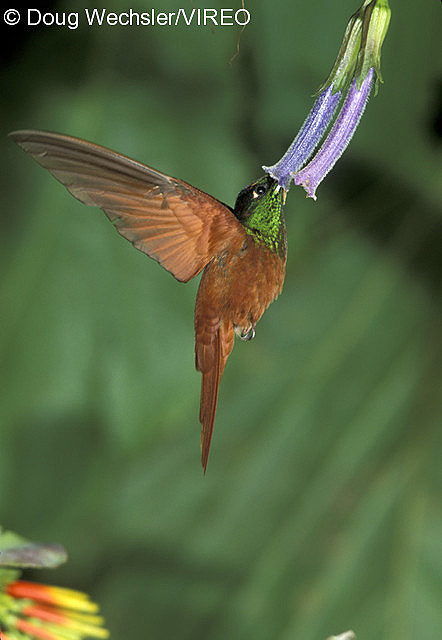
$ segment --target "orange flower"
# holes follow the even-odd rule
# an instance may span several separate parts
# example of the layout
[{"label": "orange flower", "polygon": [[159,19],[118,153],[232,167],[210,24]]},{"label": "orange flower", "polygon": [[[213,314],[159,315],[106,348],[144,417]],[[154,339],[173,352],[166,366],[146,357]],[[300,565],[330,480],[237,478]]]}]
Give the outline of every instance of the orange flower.
[{"label": "orange flower", "polygon": [[16,580],[0,586],[0,627],[6,631],[0,631],[0,640],[82,640],[86,638],[109,638],[109,631],[103,627],[104,620],[101,616],[95,615],[98,610],[98,605],[90,600],[88,595],[74,590],[28,582]]}]

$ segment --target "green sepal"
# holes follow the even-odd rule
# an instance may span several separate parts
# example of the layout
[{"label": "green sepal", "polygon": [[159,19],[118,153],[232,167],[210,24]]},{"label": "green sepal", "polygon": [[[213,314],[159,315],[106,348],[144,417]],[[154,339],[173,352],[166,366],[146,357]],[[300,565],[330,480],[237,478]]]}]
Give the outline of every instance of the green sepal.
[{"label": "green sepal", "polygon": [[362,27],[361,45],[357,61],[355,72],[355,77],[359,90],[370,68],[374,67],[376,78],[375,91],[375,95],[377,95],[379,84],[383,82],[380,68],[381,48],[388,29],[391,15],[391,11],[389,5],[388,0],[372,0],[366,9]]},{"label": "green sepal", "polygon": [[329,75],[326,80],[319,88],[313,96],[317,96],[333,84],[333,94],[340,90],[344,92],[351,82],[358,57],[358,53],[360,49],[363,17],[367,6],[372,0],[364,0],[363,4],[351,17],[347,25],[344,35],[342,43],[335,62]]},{"label": "green sepal", "polygon": [[375,95],[377,94],[379,83],[383,82],[380,69],[381,48],[388,29],[391,13],[388,0],[365,0],[358,11],[353,14],[348,23],[338,55],[333,67],[327,79],[320,87],[315,95],[319,95],[333,84],[333,94],[340,90],[345,91],[355,77],[359,90],[370,68],[374,67],[376,78]]}]

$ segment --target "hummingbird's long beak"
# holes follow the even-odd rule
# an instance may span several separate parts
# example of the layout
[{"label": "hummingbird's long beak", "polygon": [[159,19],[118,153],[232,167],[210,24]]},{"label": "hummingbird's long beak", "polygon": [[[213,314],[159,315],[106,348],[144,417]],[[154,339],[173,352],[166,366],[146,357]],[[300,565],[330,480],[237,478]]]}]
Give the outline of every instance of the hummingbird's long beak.
[{"label": "hummingbird's long beak", "polygon": [[279,192],[282,188],[283,194],[282,196],[283,200],[283,207],[285,204],[287,193],[287,191],[279,184],[277,184],[275,189],[275,193],[279,193]]}]

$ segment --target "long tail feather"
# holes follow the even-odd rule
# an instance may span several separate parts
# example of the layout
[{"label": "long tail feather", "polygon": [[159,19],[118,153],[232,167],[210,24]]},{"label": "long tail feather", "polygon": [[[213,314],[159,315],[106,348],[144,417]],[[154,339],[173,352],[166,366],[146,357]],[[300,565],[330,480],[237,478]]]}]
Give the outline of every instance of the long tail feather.
[{"label": "long tail feather", "polygon": [[216,410],[218,397],[219,385],[222,373],[221,366],[221,329],[219,326],[214,337],[213,346],[213,366],[207,371],[203,372],[202,377],[200,411],[201,433],[201,460],[204,473],[206,472],[210,447],[213,431]]}]

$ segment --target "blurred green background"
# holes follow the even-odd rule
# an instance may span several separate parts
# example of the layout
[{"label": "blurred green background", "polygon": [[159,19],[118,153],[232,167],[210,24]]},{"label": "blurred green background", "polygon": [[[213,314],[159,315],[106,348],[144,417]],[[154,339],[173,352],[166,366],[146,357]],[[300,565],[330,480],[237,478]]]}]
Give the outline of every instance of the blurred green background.
[{"label": "blurred green background", "polygon": [[[358,7],[358,1],[257,1],[248,5],[252,20],[242,34],[239,55],[229,67],[240,29],[231,27],[87,27],[82,7],[66,2],[46,6],[50,11],[81,11],[80,28],[2,26],[3,54],[1,76],[1,374],[0,517],[3,525],[35,540],[60,542],[68,548],[71,561],[55,573],[44,572],[31,577],[87,590],[100,602],[113,638],[248,639],[317,640],[352,627],[360,640],[434,640],[442,637],[441,423],[442,419],[441,249],[442,245],[440,3],[391,0],[392,20],[383,51],[384,86],[370,103],[349,150],[320,188],[316,204],[293,186],[286,204],[289,253],[284,293],[262,318],[254,342],[237,344],[224,374],[207,476],[201,476],[198,419],[200,380],[193,363],[193,307],[198,282],[183,285],[120,238],[101,212],[82,205],[5,136],[11,129],[40,128],[71,134],[105,145],[191,183],[232,205],[237,192],[283,155],[313,103],[312,95],[334,62],[347,19]],[[154,8],[239,7],[240,3],[156,1]],[[128,9],[122,0],[113,0],[108,10]]]}]

